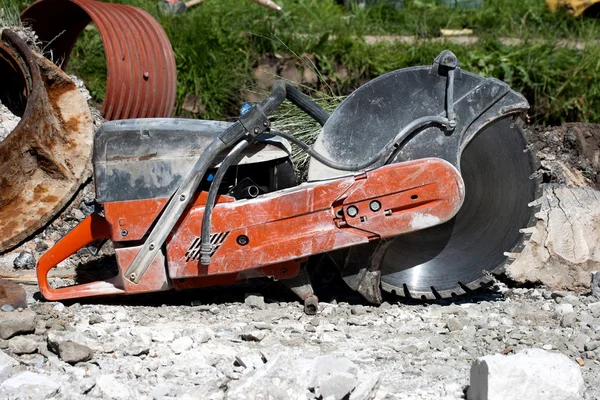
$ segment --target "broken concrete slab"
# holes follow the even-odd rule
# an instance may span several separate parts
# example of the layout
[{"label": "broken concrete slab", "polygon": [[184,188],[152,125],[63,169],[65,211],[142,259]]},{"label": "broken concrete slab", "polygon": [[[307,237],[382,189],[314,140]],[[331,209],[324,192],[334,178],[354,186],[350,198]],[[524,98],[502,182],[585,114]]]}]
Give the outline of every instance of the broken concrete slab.
[{"label": "broken concrete slab", "polygon": [[498,354],[481,357],[472,363],[470,374],[470,386],[467,393],[467,400],[509,400],[516,399],[539,400],[575,400],[583,398],[584,382],[579,365],[563,354],[550,352],[540,349],[533,348],[524,350],[514,355],[502,355]]},{"label": "broken concrete slab", "polygon": [[575,187],[560,185],[547,185],[544,189],[537,225],[527,231],[532,233],[531,240],[513,262],[507,267],[505,272],[509,278],[520,283],[533,283],[542,284],[553,290],[590,290],[590,272],[600,270],[600,233],[597,228],[600,224],[600,191],[587,187]]}]

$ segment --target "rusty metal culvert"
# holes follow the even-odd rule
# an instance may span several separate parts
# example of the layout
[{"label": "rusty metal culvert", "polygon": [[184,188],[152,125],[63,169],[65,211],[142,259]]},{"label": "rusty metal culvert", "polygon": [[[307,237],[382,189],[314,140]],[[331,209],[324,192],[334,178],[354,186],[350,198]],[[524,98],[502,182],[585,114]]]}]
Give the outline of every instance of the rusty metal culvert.
[{"label": "rusty metal culvert", "polygon": [[22,120],[0,144],[0,253],[9,250],[47,224],[69,201],[82,183],[90,174],[89,161],[91,154],[94,129],[90,109],[85,99],[71,79],[54,64],[42,56],[33,52],[16,33],[3,29],[0,45],[0,72],[3,82],[3,89],[0,93],[0,101]]},{"label": "rusty metal culvert", "polygon": [[65,69],[71,52],[77,39],[85,27],[92,21],[96,24],[104,43],[107,65],[107,87],[103,107],[103,115],[107,120],[156,117],[169,117],[173,112],[176,96],[176,68],[174,54],[169,40],[161,26],[150,14],[136,7],[90,0],[40,0],[27,8],[21,15],[21,20],[35,31],[45,51],[51,54],[53,59]]}]

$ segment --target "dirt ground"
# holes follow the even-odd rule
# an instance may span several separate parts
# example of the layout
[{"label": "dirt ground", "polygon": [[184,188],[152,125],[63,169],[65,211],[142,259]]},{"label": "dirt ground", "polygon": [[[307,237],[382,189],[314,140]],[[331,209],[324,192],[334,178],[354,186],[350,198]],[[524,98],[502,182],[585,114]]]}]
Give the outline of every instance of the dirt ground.
[{"label": "dirt ground", "polygon": [[532,146],[536,149],[538,158],[542,164],[544,175],[544,183],[560,183],[578,186],[588,185],[600,190],[600,124],[568,123],[561,126],[551,127],[536,126],[531,129],[532,135]]}]

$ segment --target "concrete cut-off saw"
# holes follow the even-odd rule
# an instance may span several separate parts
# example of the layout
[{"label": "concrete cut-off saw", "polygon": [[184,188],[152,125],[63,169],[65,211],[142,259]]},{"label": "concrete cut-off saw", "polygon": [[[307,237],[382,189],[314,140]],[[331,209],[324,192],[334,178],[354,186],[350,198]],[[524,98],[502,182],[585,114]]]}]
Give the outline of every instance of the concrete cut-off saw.
[{"label": "concrete cut-off saw", "polygon": [[[278,81],[266,99],[245,111],[235,123],[178,119],[143,119],[106,122],[95,135],[93,160],[97,209],[38,260],[37,273],[42,296],[50,300],[142,293],[230,284],[264,276],[281,281],[303,300],[306,312],[315,313],[318,305],[305,264],[326,253],[338,268],[346,284],[373,304],[382,303],[382,290],[404,297],[430,299],[454,297],[479,288],[520,251],[527,236],[523,230],[533,221],[538,185],[535,160],[528,149],[522,118],[529,106],[525,98],[501,81],[462,71],[455,55],[446,49],[430,65],[397,70],[370,81],[349,95],[331,115],[297,89]],[[54,288],[48,282],[48,271],[85,246],[107,240],[113,241],[119,273],[109,279]],[[274,129],[269,117],[286,98],[323,126],[312,148],[288,132]],[[308,182],[297,184],[290,154],[290,142],[309,154]]]}]

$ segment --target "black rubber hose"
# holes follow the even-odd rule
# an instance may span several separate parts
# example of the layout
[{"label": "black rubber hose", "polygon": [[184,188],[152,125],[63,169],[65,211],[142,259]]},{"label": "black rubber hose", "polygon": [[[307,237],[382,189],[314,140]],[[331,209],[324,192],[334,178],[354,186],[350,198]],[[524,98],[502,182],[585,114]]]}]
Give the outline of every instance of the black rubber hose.
[{"label": "black rubber hose", "polygon": [[[266,116],[272,113],[282,104],[286,97],[286,89],[285,84],[281,81],[277,81],[273,86],[273,90],[270,95],[255,107],[259,107]],[[236,143],[245,136],[246,130],[240,121],[237,121],[219,135],[218,139],[224,143],[228,147]]]},{"label": "black rubber hose", "polygon": [[243,140],[233,147],[233,148],[224,159],[218,169],[211,183],[204,211],[201,232],[201,256],[200,263],[203,265],[209,265],[212,251],[212,245],[210,242],[210,233],[212,221],[212,215],[219,189],[226,172],[237,157],[250,143],[246,140]]},{"label": "black rubber hose", "polygon": [[323,127],[330,116],[330,114],[310,98],[294,87],[289,84],[285,85],[286,94],[286,98],[291,102],[310,116],[315,120]]},{"label": "black rubber hose", "polygon": [[286,87],[283,81],[276,81],[273,86],[272,93],[264,100],[259,104],[263,111],[267,116],[272,113],[282,104],[286,97]]},{"label": "black rubber hose", "polygon": [[305,143],[288,132],[272,129],[271,133],[281,137],[295,144],[312,157],[321,163],[329,167],[337,170],[354,172],[362,170],[371,166],[381,159],[387,153],[395,147],[399,146],[412,132],[421,127],[432,123],[436,123],[444,126],[448,126],[449,122],[447,118],[435,116],[427,116],[415,120],[406,126],[373,157],[359,164],[353,164],[349,165],[336,162],[327,158],[314,150]]}]

